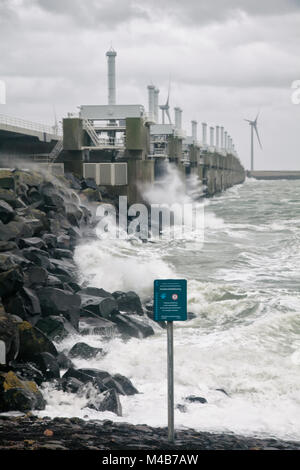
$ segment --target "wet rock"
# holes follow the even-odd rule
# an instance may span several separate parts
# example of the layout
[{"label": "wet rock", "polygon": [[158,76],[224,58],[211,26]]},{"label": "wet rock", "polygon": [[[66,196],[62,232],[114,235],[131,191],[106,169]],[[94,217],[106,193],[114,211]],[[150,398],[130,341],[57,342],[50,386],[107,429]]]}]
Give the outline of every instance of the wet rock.
[{"label": "wet rock", "polygon": [[12,170],[8,170],[0,169],[0,188],[6,189],[11,190],[9,189],[15,190],[15,183],[14,174]]},{"label": "wet rock", "polygon": [[8,223],[4,224],[0,220],[0,241],[7,241],[11,240],[14,241],[17,239],[24,237],[30,237],[33,235],[33,231],[26,219],[18,218],[18,220],[13,220]]},{"label": "wet rock", "polygon": [[111,377],[122,387],[123,393],[125,395],[132,395],[137,394],[139,393],[130,380],[124,376],[120,374],[116,374]]},{"label": "wet rock", "polygon": [[87,188],[83,190],[82,190],[81,194],[90,202],[101,202],[102,200],[101,194],[99,190],[97,189]]},{"label": "wet rock", "polygon": [[21,249],[25,248],[29,248],[31,247],[36,248],[40,250],[47,250],[47,247],[45,243],[41,238],[37,237],[29,237],[31,238],[21,239],[19,241],[19,246]]},{"label": "wet rock", "polygon": [[181,413],[185,413],[187,412],[187,408],[186,405],[181,404],[177,404],[175,407],[175,409],[178,409]]},{"label": "wet rock", "polygon": [[65,173],[65,178],[69,181],[70,185],[70,187],[76,190],[80,190],[81,188],[81,183],[79,179],[71,173]]},{"label": "wet rock", "polygon": [[65,378],[61,379],[60,385],[63,391],[70,393],[77,393],[82,389],[84,384],[79,380],[73,377],[67,377],[69,378]]},{"label": "wet rock", "polygon": [[83,214],[81,209],[75,204],[71,203],[66,203],[65,205],[66,215],[69,222],[73,225],[78,227],[80,226],[80,222],[82,218]]},{"label": "wet rock", "polygon": [[50,266],[49,255],[46,251],[38,249],[34,247],[30,247],[22,250],[22,255],[27,259],[33,262],[35,265],[40,266],[47,270]]},{"label": "wet rock", "polygon": [[0,241],[0,253],[3,252],[17,250],[17,248],[18,248],[16,243],[12,241]]},{"label": "wet rock", "polygon": [[14,217],[15,213],[12,207],[6,202],[2,200],[0,200],[0,220],[5,224],[6,224],[11,221]]},{"label": "wet rock", "polygon": [[41,186],[41,193],[45,202],[46,206],[46,210],[53,208],[64,211],[64,198],[62,194],[59,194],[58,188],[53,185],[53,184],[49,182],[42,185]]},{"label": "wet rock", "polygon": [[154,334],[153,328],[145,322],[139,319],[134,318],[131,316],[124,314],[114,314],[111,319],[116,325],[120,333],[126,336],[130,336],[138,338],[142,338],[150,336]]},{"label": "wet rock", "polygon": [[60,234],[56,239],[56,244],[57,248],[64,249],[70,249],[71,243],[71,241],[70,236],[69,236],[65,234]]},{"label": "wet rock", "polygon": [[6,202],[14,209],[24,207],[24,205],[19,199],[14,191],[10,189],[5,189],[0,187],[0,200],[2,200]]},{"label": "wet rock", "polygon": [[94,179],[92,178],[86,178],[81,181],[81,187],[83,190],[87,188],[93,189],[94,190],[98,190],[98,187]]},{"label": "wet rock", "polygon": [[44,376],[47,381],[50,380],[60,378],[60,372],[58,363],[56,359],[51,353],[46,352],[42,352],[34,355],[32,361],[38,368],[42,372]]},{"label": "wet rock", "polygon": [[47,285],[49,287],[53,287],[61,289],[63,288],[63,284],[62,280],[57,277],[53,275],[48,274]]},{"label": "wet rock", "polygon": [[31,188],[31,187],[35,187],[37,188],[42,184],[44,180],[44,176],[40,173],[32,170],[28,171],[22,170],[18,170],[14,172],[14,177],[16,180],[18,184],[22,184],[27,186]]},{"label": "wet rock", "polygon": [[108,297],[112,297],[112,294],[105,290],[101,288],[91,287],[87,287],[83,288],[77,293],[90,296],[105,298]]},{"label": "wet rock", "polygon": [[83,342],[79,342],[74,345],[69,352],[69,356],[72,358],[79,357],[86,359],[95,357],[99,354],[104,355],[104,352],[102,348],[98,348],[92,347],[87,344]]},{"label": "wet rock", "polygon": [[111,376],[108,372],[96,369],[80,368],[82,369],[79,369],[71,368],[67,370],[63,376],[63,378],[73,377],[76,378],[82,382],[85,383],[91,382],[94,383],[96,379],[100,381]]},{"label": "wet rock", "polygon": [[78,329],[78,325],[80,309],[81,300],[79,295],[64,291],[60,289],[50,287],[40,288],[37,294],[40,301],[43,316],[58,315],[62,314],[72,325],[74,328]]},{"label": "wet rock", "polygon": [[4,312],[3,308],[0,304],[0,340],[4,342],[5,346],[5,353],[6,357],[5,360],[7,365],[8,363],[17,357],[19,350],[19,334],[18,329],[16,323],[13,319],[10,314]]},{"label": "wet rock", "polygon": [[191,320],[196,318],[197,316],[195,313],[191,312],[187,312],[187,320]]},{"label": "wet rock", "polygon": [[117,311],[117,304],[113,297],[98,297],[86,295],[81,295],[81,306],[84,311],[90,312],[101,316],[105,318],[109,318],[112,312]]},{"label": "wet rock", "polygon": [[186,396],[185,400],[191,403],[199,403],[203,404],[207,403],[207,401],[204,397],[200,397],[193,395],[191,395],[187,397]]},{"label": "wet rock", "polygon": [[24,274],[25,285],[29,287],[45,286],[47,284],[48,280],[48,273],[46,269],[40,266],[36,266],[35,265],[31,266],[27,269],[26,270]]},{"label": "wet rock", "polygon": [[72,361],[62,352],[58,354],[57,359],[58,364],[60,368],[61,369],[65,369],[74,368],[74,365]]},{"label": "wet rock", "polygon": [[20,323],[19,322],[18,327],[20,340],[20,344],[19,353],[16,360],[25,361],[30,361],[34,358],[35,354],[44,352],[48,352],[56,357],[58,353],[53,343],[48,339],[46,335],[37,328],[31,325],[29,322],[24,321]]},{"label": "wet rock", "polygon": [[22,271],[19,267],[15,267],[5,272],[1,273],[0,274],[0,295],[2,298],[10,296],[17,292],[20,289],[24,282],[24,278],[22,272]]},{"label": "wet rock", "polygon": [[41,331],[52,341],[60,342],[66,337],[67,337],[69,333],[76,333],[75,328],[62,316],[49,315],[51,316],[44,317],[39,319],[35,326]]},{"label": "wet rock", "polygon": [[122,311],[123,312],[136,314],[141,315],[143,315],[143,310],[139,296],[134,292],[133,291],[125,292],[116,291],[111,295],[116,299],[118,306],[118,310]]},{"label": "wet rock", "polygon": [[40,305],[39,300],[35,294],[32,290],[26,287],[22,287],[14,296],[7,298],[7,297],[3,299],[3,303],[5,307],[6,311],[14,314],[20,317],[25,320],[29,319],[32,324],[36,323],[41,313],[41,309]]},{"label": "wet rock", "polygon": [[0,374],[0,411],[7,411],[15,410],[22,411],[27,411],[35,409],[39,410],[43,410],[46,404],[44,399],[35,382],[29,381],[23,381],[19,379],[13,371],[8,371],[10,372]]},{"label": "wet rock", "polygon": [[34,381],[38,386],[42,384],[45,380],[45,378],[42,373],[34,364],[29,362],[25,363],[19,363],[15,361],[11,363],[11,368],[21,380],[32,381]]},{"label": "wet rock", "polygon": [[73,259],[73,255],[72,251],[65,249],[55,249],[53,252],[53,256],[56,258],[61,259],[68,258]]},{"label": "wet rock", "polygon": [[43,234],[42,238],[46,245],[49,249],[55,249],[57,245],[57,239],[56,235],[48,233],[44,234]]},{"label": "wet rock", "polygon": [[228,397],[230,397],[230,395],[226,392],[227,391],[221,388],[217,388],[216,391],[218,391],[224,394]]},{"label": "wet rock", "polygon": [[114,389],[110,389],[105,391],[89,402],[88,401],[87,407],[94,409],[98,411],[110,411],[114,413],[119,416],[122,416],[122,409],[118,394]]}]

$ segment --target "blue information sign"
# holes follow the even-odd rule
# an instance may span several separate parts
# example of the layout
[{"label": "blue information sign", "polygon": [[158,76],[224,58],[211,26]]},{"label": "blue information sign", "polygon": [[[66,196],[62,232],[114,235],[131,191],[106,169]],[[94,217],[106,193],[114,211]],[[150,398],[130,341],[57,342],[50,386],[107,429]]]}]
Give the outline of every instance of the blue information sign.
[{"label": "blue information sign", "polygon": [[154,321],[183,321],[187,320],[187,281],[182,279],[169,279],[165,280],[154,280]]}]

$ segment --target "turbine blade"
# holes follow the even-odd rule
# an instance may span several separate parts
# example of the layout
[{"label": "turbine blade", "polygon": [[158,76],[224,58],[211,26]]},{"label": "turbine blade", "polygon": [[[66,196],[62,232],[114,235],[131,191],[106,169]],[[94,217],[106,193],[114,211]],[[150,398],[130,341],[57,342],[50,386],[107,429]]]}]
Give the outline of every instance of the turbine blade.
[{"label": "turbine blade", "polygon": [[168,93],[166,104],[166,106],[169,106],[169,101],[170,93],[170,89],[171,83],[170,82],[170,78],[169,78]]},{"label": "turbine blade", "polygon": [[262,150],[262,145],[260,139],[257,127],[256,123],[254,126],[254,127],[258,141],[261,148]]},{"label": "turbine blade", "polygon": [[260,115],[260,111],[259,111],[254,122],[256,125],[259,115]]}]

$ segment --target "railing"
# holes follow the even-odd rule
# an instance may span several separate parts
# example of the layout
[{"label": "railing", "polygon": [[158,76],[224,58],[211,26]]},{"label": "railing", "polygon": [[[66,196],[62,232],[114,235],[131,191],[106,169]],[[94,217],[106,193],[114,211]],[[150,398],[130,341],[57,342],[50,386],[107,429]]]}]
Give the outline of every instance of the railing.
[{"label": "railing", "polygon": [[51,126],[38,123],[25,120],[20,118],[16,118],[11,116],[0,114],[0,123],[3,124],[25,129],[46,133],[59,136],[63,134],[62,133],[58,126]]}]

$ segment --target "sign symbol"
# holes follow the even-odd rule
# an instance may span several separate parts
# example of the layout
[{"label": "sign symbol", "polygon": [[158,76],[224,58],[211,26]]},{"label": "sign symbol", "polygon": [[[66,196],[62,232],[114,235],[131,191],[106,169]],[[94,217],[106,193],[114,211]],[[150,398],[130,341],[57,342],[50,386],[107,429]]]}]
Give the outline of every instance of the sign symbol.
[{"label": "sign symbol", "polygon": [[177,300],[178,299],[178,295],[177,294],[173,294],[172,297],[173,300]]}]

